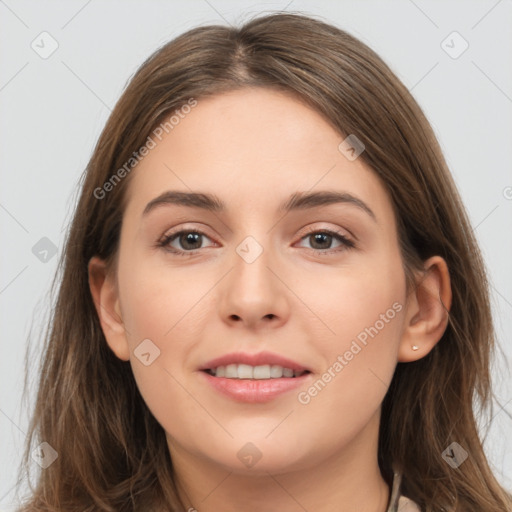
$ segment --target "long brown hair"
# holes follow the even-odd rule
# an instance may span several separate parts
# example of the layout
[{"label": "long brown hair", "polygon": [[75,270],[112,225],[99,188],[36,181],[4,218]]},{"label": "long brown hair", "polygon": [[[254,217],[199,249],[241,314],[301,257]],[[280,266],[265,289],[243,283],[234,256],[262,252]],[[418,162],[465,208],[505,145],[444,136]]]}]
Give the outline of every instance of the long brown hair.
[{"label": "long brown hair", "polygon": [[[403,493],[418,503],[423,511],[487,511],[510,510],[510,496],[501,487],[491,472],[479,438],[474,403],[483,414],[491,406],[490,367],[494,336],[484,264],[469,221],[434,133],[420,108],[407,89],[377,54],[350,34],[320,20],[298,14],[281,13],[254,18],[241,27],[203,26],[186,32],[156,51],[135,73],[108,120],[80,183],[81,192],[58,271],[58,294],[48,323],[37,398],[20,474],[28,474],[31,452],[40,442],[47,442],[59,455],[40,475],[20,511],[93,511],[186,510],[178,496],[172,464],[163,429],[153,417],[139,393],[128,362],[119,360],[107,346],[88,287],[88,263],[93,254],[113,262],[118,250],[120,229],[131,173],[111,187],[103,199],[97,192],[130,158],[160,122],[190,101],[244,87],[269,87],[292,93],[314,107],[344,136],[355,134],[366,146],[360,157],[380,177],[390,194],[397,219],[400,244],[408,286],[423,261],[433,255],[442,255],[449,267],[453,297],[447,329],[436,347],[425,357],[413,363],[399,363],[383,404],[379,442],[379,465],[388,481],[393,467],[403,472]],[[469,453],[467,460],[455,470],[442,458],[442,453],[454,440]]]}]

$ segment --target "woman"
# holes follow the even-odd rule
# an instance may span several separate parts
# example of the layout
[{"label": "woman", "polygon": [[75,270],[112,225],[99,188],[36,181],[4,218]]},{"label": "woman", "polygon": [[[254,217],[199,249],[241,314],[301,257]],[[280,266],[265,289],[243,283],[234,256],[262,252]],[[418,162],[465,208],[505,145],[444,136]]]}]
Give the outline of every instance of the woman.
[{"label": "woman", "polygon": [[238,29],[215,26],[194,28],[158,50],[138,70],[112,112],[89,163],[63,258],[62,280],[47,343],[26,461],[35,453],[42,468],[37,487],[20,510],[176,510],[440,511],[512,511],[510,497],[493,477],[478,437],[473,398],[486,407],[490,398],[489,362],[494,338],[484,266],[467,217],[430,125],[409,92],[379,57],[359,40],[328,24],[302,15],[278,14],[257,18]]}]

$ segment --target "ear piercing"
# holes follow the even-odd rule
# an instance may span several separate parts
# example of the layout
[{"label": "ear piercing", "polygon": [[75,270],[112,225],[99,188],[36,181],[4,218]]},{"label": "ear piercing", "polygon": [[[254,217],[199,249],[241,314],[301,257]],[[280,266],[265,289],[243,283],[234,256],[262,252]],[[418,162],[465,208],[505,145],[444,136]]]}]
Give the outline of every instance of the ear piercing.
[{"label": "ear piercing", "polygon": [[413,351],[416,351],[420,348],[416,345],[412,345],[412,347],[411,347]]}]

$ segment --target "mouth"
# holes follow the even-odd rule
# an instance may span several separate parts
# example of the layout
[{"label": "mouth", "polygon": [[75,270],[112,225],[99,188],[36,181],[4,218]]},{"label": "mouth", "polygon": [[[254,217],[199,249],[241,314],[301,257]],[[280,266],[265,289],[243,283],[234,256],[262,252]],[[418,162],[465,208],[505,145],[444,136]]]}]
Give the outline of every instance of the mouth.
[{"label": "mouth", "polygon": [[247,364],[229,364],[201,370],[215,378],[238,379],[263,380],[289,378],[297,378],[307,374],[312,373],[308,370],[287,368],[279,365],[262,365],[254,366]]},{"label": "mouth", "polygon": [[311,370],[292,360],[279,354],[266,351],[255,353],[239,352],[224,355],[209,361],[199,368],[198,373],[207,386],[224,397],[236,402],[253,403],[260,403],[267,402],[279,396],[283,396],[300,386],[310,383],[313,374]]},{"label": "mouth", "polygon": [[285,396],[300,387],[311,384],[312,372],[305,369],[295,369],[278,365],[260,365],[254,366],[246,364],[233,364],[216,366],[202,369],[198,372],[208,386],[221,396],[235,402],[255,404],[268,402],[280,396]]}]

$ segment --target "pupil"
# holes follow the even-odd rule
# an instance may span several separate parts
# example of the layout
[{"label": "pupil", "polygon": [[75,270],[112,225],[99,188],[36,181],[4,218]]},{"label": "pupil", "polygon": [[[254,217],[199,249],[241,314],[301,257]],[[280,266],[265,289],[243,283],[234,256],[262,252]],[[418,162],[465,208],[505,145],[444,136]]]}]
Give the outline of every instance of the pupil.
[{"label": "pupil", "polygon": [[[320,243],[322,242],[321,238],[324,238],[324,243],[325,241],[325,237],[327,237],[327,241],[330,242],[330,238],[333,236],[326,233],[317,233],[319,234],[312,235],[314,239],[314,243],[317,243],[317,241],[320,241]],[[324,247],[319,247],[322,248],[326,248]],[[328,246],[331,244],[327,244]]]},{"label": "pupil", "polygon": [[198,240],[201,235],[198,233],[187,233],[186,235],[182,235],[181,239],[182,245],[185,248],[193,249],[200,248],[200,244],[199,242],[199,247],[194,247],[196,246],[190,247],[188,245],[189,243],[194,244],[195,241],[196,245]]}]

